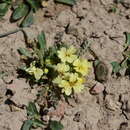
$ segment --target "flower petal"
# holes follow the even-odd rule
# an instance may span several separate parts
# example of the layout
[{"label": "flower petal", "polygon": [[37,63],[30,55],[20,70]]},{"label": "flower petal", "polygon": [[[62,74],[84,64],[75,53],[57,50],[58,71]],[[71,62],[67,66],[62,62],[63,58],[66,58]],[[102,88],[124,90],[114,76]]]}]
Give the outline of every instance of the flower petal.
[{"label": "flower petal", "polygon": [[72,88],[68,88],[70,87],[66,88],[65,87],[64,91],[67,96],[69,96],[72,92]]},{"label": "flower petal", "polygon": [[43,74],[43,70],[39,68],[36,68],[35,72],[34,70],[34,75],[36,80],[39,80]]},{"label": "flower petal", "polygon": [[77,86],[73,86],[74,91],[75,93],[79,93],[83,90],[84,86],[85,85],[75,85]]}]

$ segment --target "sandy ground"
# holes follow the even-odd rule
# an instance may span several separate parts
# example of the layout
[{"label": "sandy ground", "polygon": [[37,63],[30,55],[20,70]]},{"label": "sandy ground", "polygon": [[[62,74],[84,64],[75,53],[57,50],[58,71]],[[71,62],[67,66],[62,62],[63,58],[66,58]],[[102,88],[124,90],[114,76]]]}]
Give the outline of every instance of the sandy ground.
[{"label": "sandy ground", "polygon": [[[125,42],[124,32],[130,32],[130,21],[129,17],[130,13],[130,9],[125,9],[122,5],[118,4],[116,13],[108,13],[108,11],[113,5],[113,0],[79,0],[75,6],[71,8],[61,5],[54,5],[52,2],[47,9],[40,10],[36,15],[36,19],[35,24],[31,26],[31,30],[36,34],[43,30],[46,35],[48,46],[49,46],[56,42],[63,42],[74,45],[78,48],[84,40],[88,40],[91,44],[91,48],[96,54],[100,60],[108,64],[109,73],[111,74],[112,69],[110,63],[113,61],[118,61],[120,62],[123,58],[122,54],[123,50],[123,46]],[[130,130],[130,81],[128,76],[122,76],[118,78],[109,75],[107,82],[102,84],[105,89],[105,93],[102,92],[96,95],[91,95],[88,87],[92,87],[96,83],[94,74],[93,69],[88,78],[85,91],[81,94],[77,96],[77,102],[69,101],[73,105],[67,107],[65,111],[65,115],[61,122],[64,124],[64,130]],[[9,106],[5,104],[6,97],[5,95],[7,88],[12,89],[15,93],[12,100],[19,104],[26,104],[30,101],[34,101],[36,92],[35,90],[31,90],[29,85],[25,81],[24,79],[18,79],[16,69],[21,64],[19,55],[17,51],[18,47],[25,47],[25,42],[23,32],[19,32],[0,39],[0,72],[5,72],[5,80],[9,82],[13,80],[12,84],[7,84],[4,80],[0,79],[0,130],[20,130],[22,124],[24,120],[26,120],[26,110],[18,110],[14,112],[10,112]],[[14,23],[10,24],[8,19],[11,12],[9,11],[8,13],[0,23],[0,34],[7,31],[14,30],[18,26]],[[86,52],[86,57],[89,59],[95,59],[91,54]],[[47,18],[45,17],[50,16]]]}]

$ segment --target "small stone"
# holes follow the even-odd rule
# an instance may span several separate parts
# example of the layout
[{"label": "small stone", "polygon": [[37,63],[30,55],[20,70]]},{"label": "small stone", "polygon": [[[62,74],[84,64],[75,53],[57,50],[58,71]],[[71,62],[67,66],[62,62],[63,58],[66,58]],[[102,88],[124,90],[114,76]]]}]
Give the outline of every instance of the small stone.
[{"label": "small stone", "polygon": [[93,94],[98,94],[104,91],[104,85],[98,82],[97,82],[95,86],[91,88],[90,93]]},{"label": "small stone", "polygon": [[6,76],[2,78],[5,83],[8,84],[12,84],[14,79],[14,77],[10,76]]},{"label": "small stone", "polygon": [[106,64],[102,62],[99,62],[101,63],[97,63],[99,64],[95,66],[95,77],[97,81],[102,82],[106,82],[108,78],[108,69]]},{"label": "small stone", "polygon": [[110,110],[115,111],[120,109],[121,105],[119,102],[115,102],[111,95],[107,95],[105,99],[106,107],[106,108]]},{"label": "small stone", "polygon": [[81,118],[82,120],[83,113],[84,112],[80,111],[76,113],[73,119],[74,121],[79,122],[80,122]]},{"label": "small stone", "polygon": [[118,130],[127,130],[128,124],[127,122],[124,122],[120,124],[120,129]]},{"label": "small stone", "polygon": [[67,25],[73,21],[75,18],[76,20],[76,15],[70,11],[66,10],[64,11],[62,11],[59,15],[57,19],[57,21],[60,26],[67,27]]}]

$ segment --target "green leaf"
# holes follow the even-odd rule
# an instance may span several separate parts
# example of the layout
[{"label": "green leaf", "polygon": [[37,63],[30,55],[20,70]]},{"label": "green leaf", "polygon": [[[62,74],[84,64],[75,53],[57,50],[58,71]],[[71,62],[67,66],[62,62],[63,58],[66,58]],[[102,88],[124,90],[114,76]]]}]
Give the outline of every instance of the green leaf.
[{"label": "green leaf", "polygon": [[126,41],[127,46],[129,46],[130,44],[130,33],[126,32],[125,31]]},{"label": "green leaf", "polygon": [[33,126],[36,127],[44,127],[42,126],[46,124],[43,123],[43,121],[36,119],[34,119],[33,122]]},{"label": "green leaf", "polygon": [[37,0],[26,0],[30,5],[33,10],[34,8],[34,11],[38,10],[38,9],[40,6],[40,2]]},{"label": "green leaf", "polygon": [[11,4],[12,2],[12,0],[0,0],[4,3]]},{"label": "green leaf", "polygon": [[77,2],[74,0],[54,0],[57,2],[69,5],[71,5],[71,6],[75,4]]},{"label": "green leaf", "polygon": [[31,102],[29,102],[29,104],[27,108],[27,114],[30,116],[34,117],[39,115],[38,111],[36,107],[35,103]]},{"label": "green leaf", "polygon": [[57,121],[52,121],[51,120],[50,125],[51,130],[61,130],[65,127],[59,122]]},{"label": "green leaf", "polygon": [[109,13],[116,13],[117,12],[117,8],[114,6],[109,9]]},{"label": "green leaf", "polygon": [[30,58],[32,57],[31,53],[27,50],[29,49],[23,48],[19,48],[18,51],[20,54]]},{"label": "green leaf", "polygon": [[44,32],[42,32],[42,33],[38,35],[38,41],[39,51],[37,48],[37,54],[40,60],[41,65],[43,65],[43,61],[44,53],[46,49],[46,40]]},{"label": "green leaf", "polygon": [[20,26],[25,27],[27,27],[33,24],[34,20],[33,16],[33,12],[32,9],[22,22]]},{"label": "green leaf", "polygon": [[40,61],[40,64],[43,66],[44,63],[43,54],[39,49],[35,49],[35,53],[36,53]]},{"label": "green leaf", "polygon": [[31,126],[32,128],[33,122],[32,120],[26,120],[23,125],[21,129],[22,130],[30,130]]},{"label": "green leaf", "polygon": [[0,3],[0,18],[4,16],[8,10],[9,5],[6,3]]},{"label": "green leaf", "polygon": [[14,11],[12,17],[13,20],[17,20],[27,15],[27,14],[29,10],[29,9],[28,5],[27,5],[23,3],[19,5]]},{"label": "green leaf", "polygon": [[44,32],[42,32],[42,33],[38,35],[38,42],[40,49],[42,52],[43,54],[46,48],[46,40]]},{"label": "green leaf", "polygon": [[94,62],[94,66],[96,66],[101,62],[99,60],[95,60]]},{"label": "green leaf", "polygon": [[111,70],[115,73],[118,73],[120,71],[121,67],[119,63],[115,61],[113,62],[111,62],[111,64],[113,68],[113,70]]}]

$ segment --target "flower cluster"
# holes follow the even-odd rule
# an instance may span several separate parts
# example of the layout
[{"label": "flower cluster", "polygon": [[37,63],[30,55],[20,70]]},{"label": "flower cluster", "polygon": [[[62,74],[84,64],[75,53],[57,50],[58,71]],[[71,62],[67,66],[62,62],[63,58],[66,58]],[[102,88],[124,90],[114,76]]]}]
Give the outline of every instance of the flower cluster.
[{"label": "flower cluster", "polygon": [[58,56],[61,62],[56,65],[56,67],[55,67],[58,73],[58,75],[53,81],[53,83],[57,84],[57,86],[61,88],[62,92],[69,96],[70,94],[71,96],[72,92],[77,93],[81,92],[83,90],[84,86],[83,84],[85,80],[85,78],[84,76],[88,74],[89,70],[91,67],[91,63],[86,60],[87,59],[82,59],[76,55],[76,49],[72,46],[68,47],[70,48],[63,47],[59,50],[58,51]]},{"label": "flower cluster", "polygon": [[[80,58],[77,54],[77,50],[72,46],[68,47],[61,47],[60,49],[56,49],[56,56],[52,55],[52,57],[45,56],[44,61],[44,67],[41,67],[39,64],[37,68],[36,61],[33,61],[30,65],[30,67],[26,69],[26,72],[29,74],[34,76],[34,77],[37,81],[41,79],[42,79],[45,80],[41,77],[46,76],[49,80],[50,83],[50,78],[54,88],[56,85],[60,89],[62,93],[66,93],[64,94],[70,96],[72,93],[78,93],[82,91],[84,87],[85,77],[88,73],[91,67],[91,63],[86,60],[87,59]],[[51,68],[47,67],[50,66],[51,66]],[[48,53],[52,53],[52,51]],[[53,72],[52,70],[53,67]]]},{"label": "flower cluster", "polygon": [[30,67],[25,70],[25,71],[31,75],[34,75],[35,79],[38,80],[44,75],[42,74],[47,74],[48,73],[48,69],[47,68],[43,69],[36,67],[35,63],[36,65],[36,63],[34,60],[30,65]]}]

